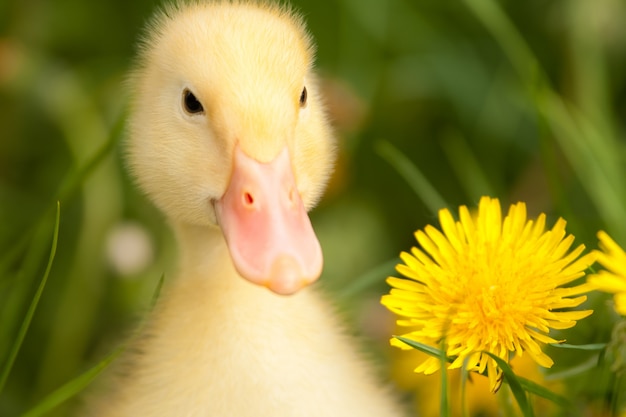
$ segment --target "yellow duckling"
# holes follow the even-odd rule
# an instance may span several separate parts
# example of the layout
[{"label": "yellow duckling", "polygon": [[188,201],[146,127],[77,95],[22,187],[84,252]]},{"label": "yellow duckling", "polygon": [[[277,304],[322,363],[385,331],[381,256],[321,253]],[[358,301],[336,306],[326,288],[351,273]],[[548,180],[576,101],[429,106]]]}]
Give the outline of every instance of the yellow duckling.
[{"label": "yellow duckling", "polygon": [[159,302],[109,382],[110,387],[90,400],[86,415],[101,417],[314,416],[400,416],[401,408],[390,393],[375,380],[368,363],[361,359],[324,298],[308,285],[320,277],[323,255],[307,214],[322,193],[334,159],[334,145],[312,68],[313,44],[300,19],[286,7],[266,3],[217,1],[183,3],[165,8],[151,23],[131,80],[132,94],[128,150],[129,165],[139,185],[167,216],[177,238],[180,254],[177,276],[162,292]]}]

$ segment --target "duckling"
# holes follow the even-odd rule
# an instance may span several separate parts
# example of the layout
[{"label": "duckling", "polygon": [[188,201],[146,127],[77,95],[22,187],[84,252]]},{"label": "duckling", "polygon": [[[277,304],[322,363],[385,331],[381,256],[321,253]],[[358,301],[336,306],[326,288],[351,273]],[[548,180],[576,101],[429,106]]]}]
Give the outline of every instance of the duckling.
[{"label": "duckling", "polygon": [[179,244],[179,263],[175,278],[164,288],[158,302],[104,392],[89,402],[87,415],[100,417],[173,416],[400,416],[403,411],[391,392],[380,385],[323,296],[310,285],[322,273],[322,252],[307,213],[319,200],[332,168],[335,147],[312,66],[314,47],[300,17],[286,6],[262,2],[231,1],[183,2],[163,8],[152,21],[139,53],[138,64],[130,78],[131,98],[127,160],[139,186],[167,217]]}]

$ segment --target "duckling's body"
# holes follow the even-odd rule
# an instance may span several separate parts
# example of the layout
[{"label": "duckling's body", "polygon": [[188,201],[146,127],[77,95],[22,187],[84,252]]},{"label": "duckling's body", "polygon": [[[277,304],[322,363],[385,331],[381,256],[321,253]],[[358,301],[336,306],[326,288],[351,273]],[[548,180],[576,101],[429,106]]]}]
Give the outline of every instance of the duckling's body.
[{"label": "duckling's body", "polygon": [[187,240],[197,251],[208,250],[204,265],[188,265],[181,270],[178,278],[163,294],[134,351],[127,359],[128,367],[123,378],[115,383],[116,391],[94,404],[94,416],[109,417],[148,416],[196,417],[216,416],[401,416],[389,392],[379,386],[370,373],[370,366],[359,358],[357,345],[346,337],[332,310],[313,289],[304,289],[292,296],[280,296],[247,282],[237,276],[228,257],[227,249],[219,232],[206,237],[203,230],[179,231],[197,238]]},{"label": "duckling's body", "polygon": [[117,366],[119,375],[110,380],[111,391],[90,404],[88,415],[99,417],[316,416],[400,416],[400,410],[390,394],[376,383],[367,364],[359,358],[354,342],[346,337],[331,308],[315,290],[306,286],[319,276],[322,255],[305,213],[320,196],[333,160],[333,142],[323,114],[311,68],[311,47],[304,29],[291,12],[272,5],[246,3],[213,2],[172,7],[155,20],[141,56],[139,67],[132,79],[134,97],[130,119],[129,161],[140,185],[169,218],[179,244],[180,261],[176,277],[164,289],[155,308],[124,360]]}]

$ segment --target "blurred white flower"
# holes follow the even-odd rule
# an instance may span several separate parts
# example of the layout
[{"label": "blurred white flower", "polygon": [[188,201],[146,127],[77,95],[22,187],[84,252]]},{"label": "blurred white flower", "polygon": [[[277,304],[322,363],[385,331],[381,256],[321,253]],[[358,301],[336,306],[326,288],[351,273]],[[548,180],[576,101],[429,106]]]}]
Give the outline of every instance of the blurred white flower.
[{"label": "blurred white flower", "polygon": [[123,221],[114,226],[110,231],[107,238],[106,247],[106,258],[115,271],[121,276],[126,278],[134,276],[146,269],[152,263],[154,256],[154,246],[153,241],[150,236],[145,227],[138,223],[133,221]]}]

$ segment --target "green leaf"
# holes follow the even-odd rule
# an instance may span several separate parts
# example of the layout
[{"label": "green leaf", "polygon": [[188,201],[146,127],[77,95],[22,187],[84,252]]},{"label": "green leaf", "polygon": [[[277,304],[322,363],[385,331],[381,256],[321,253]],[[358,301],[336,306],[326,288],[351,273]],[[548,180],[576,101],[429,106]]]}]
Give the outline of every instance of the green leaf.
[{"label": "green leaf", "polygon": [[[551,401],[560,406],[565,407],[570,406],[570,402],[564,397],[530,380],[516,375],[511,368],[505,361],[489,352],[482,352],[493,358],[503,372],[505,380],[510,387],[512,392],[522,411],[524,416],[533,416],[533,411],[527,397],[526,392],[533,394]],[[447,357],[442,350],[401,336],[393,336],[397,339],[410,346],[431,356],[442,359],[448,362],[452,362],[454,358]],[[442,378],[442,390],[446,385],[446,381]],[[443,390],[442,392],[441,406],[444,406]]]},{"label": "green leaf", "polygon": [[564,407],[568,407],[571,405],[568,399],[560,395],[555,393],[548,389],[532,381],[522,377],[516,376],[525,391],[529,393],[534,394],[541,397],[546,399],[560,406]]},{"label": "green leaf", "polygon": [[443,351],[439,349],[433,347],[401,336],[392,336],[395,338],[410,346],[415,349],[419,350],[431,356],[438,358],[444,358],[448,362],[453,362],[454,358],[447,357]]},{"label": "green leaf", "polygon": [[446,362],[451,362],[455,359],[446,356],[445,351],[445,340],[441,342],[442,349],[438,349],[401,336],[392,336],[413,348],[440,359],[441,363],[441,373],[440,382],[441,386],[440,399],[440,408],[439,412],[441,417],[450,417],[450,411],[447,393],[448,392],[447,381]]},{"label": "green leaf", "polygon": [[60,220],[60,204],[57,200],[55,223],[50,253],[45,272],[34,296],[28,309],[10,352],[9,356],[0,376],[0,393],[2,392],[15,361],[20,350],[21,346],[30,326],[33,317],[44,289],[51,270],[56,253],[58,239]]},{"label": "green leaf", "polygon": [[524,416],[525,417],[533,417],[533,410],[529,402],[525,391],[519,378],[515,374],[509,365],[504,360],[490,352],[484,351],[481,352],[489,356],[497,363],[498,367],[502,370],[505,381],[507,382]]},{"label": "green leaf", "polygon": [[582,345],[575,345],[562,343],[562,344],[557,343],[553,343],[549,345],[556,348],[572,349],[577,350],[592,351],[603,350],[608,345],[605,343],[588,344]]}]

